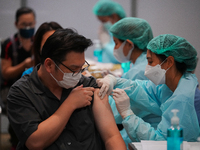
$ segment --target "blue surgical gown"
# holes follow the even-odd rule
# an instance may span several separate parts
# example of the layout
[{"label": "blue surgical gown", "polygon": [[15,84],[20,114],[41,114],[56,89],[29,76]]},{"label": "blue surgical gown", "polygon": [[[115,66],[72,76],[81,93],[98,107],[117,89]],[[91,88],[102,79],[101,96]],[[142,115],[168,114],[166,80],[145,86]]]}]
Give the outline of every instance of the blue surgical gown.
[{"label": "blue surgical gown", "polygon": [[122,78],[134,80],[137,79],[144,80],[148,80],[148,79],[144,74],[147,63],[148,63],[146,57],[146,52],[143,52],[136,60],[134,64],[133,63],[131,64],[132,66],[129,71],[123,74],[122,77]]},{"label": "blue surgical gown", "polygon": [[[147,63],[148,63],[146,57],[146,52],[143,52],[136,60],[134,64],[132,64],[132,66],[128,72],[123,74],[122,77],[122,78],[134,80],[138,79],[143,80],[148,80],[148,79],[144,74]],[[147,122],[151,124],[151,126],[155,128],[156,129],[158,124],[161,120],[161,115],[156,115],[146,111],[144,109],[140,109],[132,105],[131,107],[132,111],[140,117]],[[113,112],[115,119],[118,124],[120,124],[122,123],[122,119],[117,110],[114,99],[110,96],[109,98],[109,102]],[[121,134],[126,144],[126,145],[131,142],[131,141],[128,136],[124,128],[122,131],[120,131]],[[115,88],[118,88],[118,86],[115,86]]]},{"label": "blue surgical gown", "polygon": [[130,103],[132,108],[133,104],[136,107],[145,110],[154,114],[161,115],[162,119],[158,125],[156,130],[148,123],[145,122],[139,117],[135,114],[130,115],[123,120],[122,123],[132,141],[149,140],[166,140],[167,136],[167,129],[170,127],[173,114],[171,111],[173,109],[178,109],[179,111],[177,115],[180,120],[179,124],[182,129],[183,127],[183,137],[184,141],[196,141],[200,133],[200,129],[197,116],[194,105],[195,91],[198,84],[197,78],[194,74],[188,73],[184,73],[179,81],[178,85],[175,91],[173,93],[165,84],[156,86],[150,81],[138,80],[133,81],[120,78],[116,79],[118,80],[116,87],[122,88],[133,85],[133,87],[125,91],[130,98]]}]

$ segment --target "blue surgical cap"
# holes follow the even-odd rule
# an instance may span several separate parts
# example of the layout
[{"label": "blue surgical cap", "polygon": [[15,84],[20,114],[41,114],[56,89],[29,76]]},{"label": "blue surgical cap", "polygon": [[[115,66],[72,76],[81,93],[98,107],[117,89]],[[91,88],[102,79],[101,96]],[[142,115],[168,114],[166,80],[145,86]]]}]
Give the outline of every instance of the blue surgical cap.
[{"label": "blue surgical cap", "polygon": [[152,29],[151,28],[149,24],[146,20],[139,18],[131,17],[127,17],[125,18],[124,18],[115,23],[110,29],[110,31],[113,35],[115,37],[122,40],[126,40],[128,39],[134,43],[139,49],[146,51],[147,49],[147,45],[149,42],[153,37]]},{"label": "blue surgical cap", "polygon": [[147,46],[147,50],[148,49],[154,53],[159,54],[165,55],[166,57],[171,56],[173,56],[176,62],[185,63],[187,67],[187,71],[192,71],[196,68],[197,62],[197,52],[195,48],[185,39],[181,37],[169,34],[163,34],[165,35],[160,35],[151,40]]},{"label": "blue surgical cap", "polygon": [[109,16],[113,14],[117,14],[120,18],[124,18],[126,15],[126,14],[122,6],[118,3],[111,0],[99,0],[95,5],[93,8],[93,13],[98,16]]}]

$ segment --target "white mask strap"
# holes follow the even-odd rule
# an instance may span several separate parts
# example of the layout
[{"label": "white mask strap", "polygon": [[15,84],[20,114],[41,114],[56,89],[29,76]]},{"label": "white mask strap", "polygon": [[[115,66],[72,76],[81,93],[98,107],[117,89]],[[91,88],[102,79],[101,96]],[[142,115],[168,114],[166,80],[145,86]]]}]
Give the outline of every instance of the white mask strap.
[{"label": "white mask strap", "polygon": [[64,74],[64,73],[57,65],[54,61],[53,61],[56,67]]},{"label": "white mask strap", "polygon": [[[161,66],[167,59],[167,58],[159,65]],[[166,68],[166,72],[171,68],[170,66],[167,70]]]},{"label": "white mask strap", "polygon": [[159,65],[161,66],[167,59],[167,58]]},{"label": "white mask strap", "polygon": [[58,82],[56,78],[50,73],[50,74],[55,81]]}]

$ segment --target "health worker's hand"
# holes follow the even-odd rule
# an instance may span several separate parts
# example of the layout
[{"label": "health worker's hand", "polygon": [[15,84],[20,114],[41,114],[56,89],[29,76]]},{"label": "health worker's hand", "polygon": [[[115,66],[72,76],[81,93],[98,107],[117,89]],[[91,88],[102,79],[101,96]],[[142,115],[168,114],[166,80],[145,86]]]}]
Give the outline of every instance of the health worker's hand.
[{"label": "health worker's hand", "polygon": [[130,108],[130,99],[126,93],[123,89],[118,89],[118,88],[114,90],[113,91],[113,98],[115,101],[118,112],[119,112],[123,119],[132,114],[133,114],[132,110]]},{"label": "health worker's hand", "polygon": [[110,75],[105,76],[104,78],[98,79],[96,80],[96,84],[97,83],[99,87],[101,87],[99,92],[99,96],[100,96],[102,100],[106,94],[110,95],[113,89],[117,82],[116,78],[112,75],[108,74]]},{"label": "health worker's hand", "polygon": [[94,95],[94,90],[96,90],[92,87],[83,87],[83,85],[81,85],[72,90],[70,94],[67,99],[70,103],[73,108],[74,106],[74,109],[76,109],[80,108],[85,107],[91,104],[93,93]]},{"label": "health worker's hand", "polygon": [[25,68],[29,68],[33,66],[33,61],[31,57],[29,57],[24,60],[24,64]]}]

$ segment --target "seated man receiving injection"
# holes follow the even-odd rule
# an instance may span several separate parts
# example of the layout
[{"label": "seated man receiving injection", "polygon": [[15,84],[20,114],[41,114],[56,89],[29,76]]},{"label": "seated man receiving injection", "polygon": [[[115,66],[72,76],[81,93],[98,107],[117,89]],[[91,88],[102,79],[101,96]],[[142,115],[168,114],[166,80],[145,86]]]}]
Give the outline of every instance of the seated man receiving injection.
[{"label": "seated man receiving injection", "polygon": [[8,97],[8,112],[9,120],[20,141],[17,148],[21,150],[30,149],[36,149],[59,150],[68,149],[75,150],[79,149],[84,150],[102,150],[106,149],[111,150],[125,150],[126,148],[125,144],[117,128],[107,97],[102,101],[97,94],[98,91],[95,79],[92,77],[86,77],[81,74],[85,69],[81,69],[85,63],[88,65],[84,57],[84,51],[92,44],[91,40],[86,38],[75,31],[70,29],[58,29],[48,38],[43,47],[41,57],[41,64],[37,65],[31,74],[24,76],[16,82],[10,89]]}]

